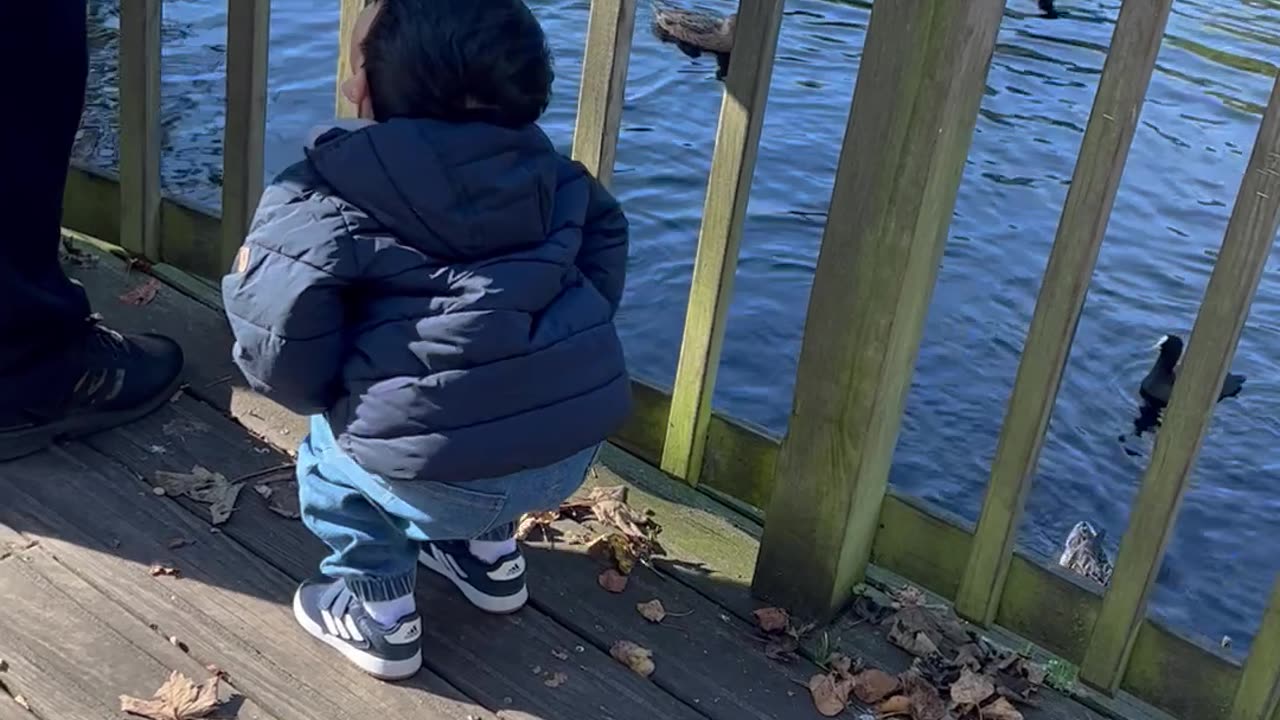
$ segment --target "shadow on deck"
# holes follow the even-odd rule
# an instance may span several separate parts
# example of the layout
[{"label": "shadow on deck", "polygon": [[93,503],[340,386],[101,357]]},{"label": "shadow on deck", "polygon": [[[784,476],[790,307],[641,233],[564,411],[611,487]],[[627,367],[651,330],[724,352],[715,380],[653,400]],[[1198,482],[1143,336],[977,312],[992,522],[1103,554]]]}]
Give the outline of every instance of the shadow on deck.
[{"label": "shadow on deck", "polygon": [[[0,720],[119,717],[119,694],[149,697],[173,669],[201,681],[215,665],[227,674],[220,717],[312,720],[346,718],[612,718],[616,720],[786,718],[819,718],[805,686],[818,667],[804,656],[785,664],[765,658],[748,590],[761,527],[614,448],[607,448],[588,485],[628,485],[631,505],[654,514],[668,556],[634,572],[624,593],[611,595],[597,585],[598,566],[579,545],[532,543],[527,546],[532,601],[514,617],[491,617],[472,608],[440,578],[421,576],[418,595],[425,622],[423,673],[403,684],[384,684],[360,674],[295,627],[288,604],[297,581],[313,574],[324,550],[299,522],[274,513],[253,489],[264,473],[288,468],[290,449],[305,431],[302,421],[246,390],[230,362],[225,322],[215,308],[165,285],[146,306],[126,305],[118,296],[150,279],[111,256],[85,250],[68,269],[88,288],[96,310],[122,331],[162,331],[181,340],[188,355],[187,389],[156,414],[133,425],[0,467]],[[250,478],[229,521],[214,529],[206,505],[152,494],[156,471],[189,472],[197,464],[233,479]],[[892,672],[906,668],[910,660],[874,630],[846,622],[815,633],[808,647],[838,648]],[[645,680],[611,658],[608,649],[620,639],[652,649],[657,671]],[[1047,690],[1028,718],[1101,718],[1091,711]],[[647,622],[635,604],[657,598],[672,615],[659,625]],[[155,563],[174,567],[179,577],[151,575]]]}]

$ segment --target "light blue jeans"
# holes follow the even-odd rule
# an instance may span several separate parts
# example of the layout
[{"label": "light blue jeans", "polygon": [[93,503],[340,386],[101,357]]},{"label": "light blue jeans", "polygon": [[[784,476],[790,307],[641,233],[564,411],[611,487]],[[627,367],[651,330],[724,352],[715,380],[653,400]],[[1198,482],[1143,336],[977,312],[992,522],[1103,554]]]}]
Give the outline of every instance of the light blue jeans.
[{"label": "light blue jeans", "polygon": [[599,450],[598,444],[551,466],[518,472],[504,477],[453,483],[437,481],[389,481],[365,471],[338,447],[332,430],[322,414],[310,419],[310,432],[298,449],[297,468],[302,518],[307,527],[329,547],[332,553],[322,562],[321,571],[330,578],[344,578],[354,595],[369,601],[387,600],[413,593],[420,542],[454,540],[505,540],[513,537],[515,521],[524,513],[554,509],[580,487]]}]

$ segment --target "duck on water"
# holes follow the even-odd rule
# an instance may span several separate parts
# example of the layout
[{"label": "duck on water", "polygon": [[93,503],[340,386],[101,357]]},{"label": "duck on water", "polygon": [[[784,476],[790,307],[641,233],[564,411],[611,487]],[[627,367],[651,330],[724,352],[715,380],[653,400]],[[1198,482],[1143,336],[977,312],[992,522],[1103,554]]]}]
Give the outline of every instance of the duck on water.
[{"label": "duck on water", "polygon": [[[1155,364],[1141,382],[1139,393],[1144,401],[1156,408],[1164,408],[1168,403],[1177,374],[1178,364],[1184,349],[1184,342],[1179,335],[1166,335],[1154,346],[1160,350]],[[1245,375],[1226,373],[1218,400],[1239,395],[1246,380]]]},{"label": "duck on water", "polygon": [[[690,58],[699,58],[704,52],[714,55],[717,62],[716,79],[723,81],[727,75],[736,27],[736,13],[725,15],[713,11],[685,9],[668,4],[665,0],[652,0],[652,31],[661,42],[674,44],[682,52]],[[1044,18],[1059,18],[1054,0],[1036,0]]]}]

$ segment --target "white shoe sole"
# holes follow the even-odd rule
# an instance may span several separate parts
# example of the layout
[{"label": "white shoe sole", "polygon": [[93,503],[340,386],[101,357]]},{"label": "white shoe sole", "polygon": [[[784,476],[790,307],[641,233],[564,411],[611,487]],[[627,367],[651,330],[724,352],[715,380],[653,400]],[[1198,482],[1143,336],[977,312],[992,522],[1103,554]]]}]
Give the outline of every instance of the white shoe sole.
[{"label": "white shoe sole", "polygon": [[463,579],[458,577],[451,569],[440,563],[429,553],[425,551],[420,551],[419,560],[422,565],[436,573],[450,580],[475,607],[492,614],[510,614],[516,612],[525,606],[528,600],[528,594],[527,587],[521,587],[520,591],[514,595],[501,597],[489,596],[478,591]]},{"label": "white shoe sole", "polygon": [[386,660],[361,651],[329,633],[309,617],[301,602],[301,593],[294,593],[293,610],[296,621],[311,635],[339,652],[362,671],[378,679],[390,681],[407,679],[417,674],[422,667],[422,658],[420,649],[409,659],[394,661]]}]

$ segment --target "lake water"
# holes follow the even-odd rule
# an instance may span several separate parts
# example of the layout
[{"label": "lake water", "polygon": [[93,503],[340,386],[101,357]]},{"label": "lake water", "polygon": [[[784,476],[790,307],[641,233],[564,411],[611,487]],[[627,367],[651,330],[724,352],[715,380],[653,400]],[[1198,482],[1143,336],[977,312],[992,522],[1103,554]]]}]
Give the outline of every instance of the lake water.
[{"label": "lake water", "polygon": [[[1020,536],[1022,546],[1055,557],[1069,528],[1083,518],[1108,531],[1112,550],[1120,540],[1150,446],[1131,457],[1117,441],[1135,414],[1137,384],[1155,357],[1149,348],[1164,332],[1190,332],[1280,58],[1280,2],[1273,0],[1177,0],[1104,244]],[[1061,19],[1040,19],[1031,0],[1009,0],[916,371],[892,473],[893,485],[976,520],[1017,362],[1119,6],[1118,0],[1059,0]],[[870,8],[870,3],[790,0],[784,20],[715,402],[718,408],[781,433],[788,415],[808,293]],[[1243,396],[1218,407],[1153,600],[1154,611],[1177,626],[1247,647],[1280,564],[1280,419],[1276,414],[1280,345],[1280,268],[1272,254],[1233,366],[1250,377]],[[640,8],[614,183],[634,225],[630,282],[620,320],[634,373],[667,385],[673,378],[721,94],[712,60],[691,61],[648,34],[649,8]],[[224,4],[207,0],[166,0],[163,67],[164,175],[168,190],[216,205],[223,117]],[[274,0],[266,163],[272,174],[300,157],[300,141],[310,127],[333,115],[337,2]],[[532,0],[557,53],[556,97],[544,125],[561,147],[569,146],[588,8],[587,0]],[[114,164],[116,16],[96,0],[91,23],[92,73],[78,157]]]}]

